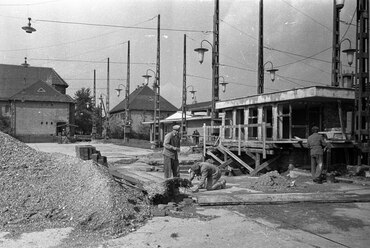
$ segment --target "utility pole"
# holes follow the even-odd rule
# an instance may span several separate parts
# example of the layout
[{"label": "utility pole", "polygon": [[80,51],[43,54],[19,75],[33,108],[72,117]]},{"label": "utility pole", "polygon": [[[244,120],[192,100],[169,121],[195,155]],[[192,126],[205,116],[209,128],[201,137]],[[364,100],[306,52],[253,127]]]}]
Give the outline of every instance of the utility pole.
[{"label": "utility pole", "polygon": [[259,27],[258,46],[258,75],[257,82],[258,80],[257,90],[257,94],[263,94],[264,92],[264,68],[263,49],[263,0],[260,0],[259,7]]},{"label": "utility pole", "polygon": [[186,137],[187,132],[186,121],[186,100],[187,96],[186,75],[186,34],[184,34],[184,49],[183,56],[184,56],[183,63],[183,81],[182,100],[182,117],[181,122],[182,138]]},{"label": "utility pole", "polygon": [[154,83],[155,89],[155,96],[154,117],[154,121],[153,125],[154,129],[154,144],[157,148],[161,146],[160,141],[161,143],[160,134],[160,106],[159,102],[160,98],[160,15],[158,15],[157,37],[157,55],[156,66],[155,85]]},{"label": "utility pole", "polygon": [[[367,162],[370,167],[370,103],[369,60],[369,0],[357,0],[357,5],[356,52],[356,77],[355,84],[356,94],[355,103],[356,107],[355,120],[356,120],[355,127],[355,135],[357,143],[363,154],[367,149],[368,160]],[[359,153],[358,161],[358,165],[361,165],[361,157]]]},{"label": "utility pole", "polygon": [[94,73],[93,90],[92,108],[93,113],[92,114],[92,139],[95,139],[96,137],[97,130],[96,127],[96,71],[94,68]]},{"label": "utility pole", "polygon": [[128,40],[127,60],[127,73],[126,86],[125,97],[126,101],[125,110],[125,114],[124,133],[124,140],[125,142],[129,142],[130,135],[131,129],[131,125],[130,121],[131,119],[129,107],[129,103],[130,85],[130,40]]},{"label": "utility pole", "polygon": [[341,54],[340,47],[340,12],[343,7],[343,4],[337,4],[337,0],[333,0],[333,36],[332,45],[333,49],[332,56],[332,70],[331,85],[337,87],[339,86],[340,62],[340,52]]},{"label": "utility pole", "polygon": [[212,98],[211,119],[211,126],[215,126],[215,119],[218,119],[218,113],[216,110],[215,106],[217,101],[219,101],[219,0],[215,0],[214,16],[213,29],[213,40],[212,69],[213,73],[212,82]]}]

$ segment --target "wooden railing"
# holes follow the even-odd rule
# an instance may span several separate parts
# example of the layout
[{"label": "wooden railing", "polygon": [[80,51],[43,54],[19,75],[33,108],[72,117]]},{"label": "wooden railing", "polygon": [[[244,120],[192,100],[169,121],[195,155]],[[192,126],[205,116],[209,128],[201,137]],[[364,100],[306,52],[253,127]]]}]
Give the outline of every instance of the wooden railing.
[{"label": "wooden railing", "polygon": [[[260,123],[254,124],[245,124],[218,126],[209,126],[203,125],[203,155],[206,156],[206,146],[212,144],[212,146],[216,146],[225,142],[236,142],[238,145],[238,155],[241,155],[241,147],[244,142],[253,141],[258,141],[262,142],[263,158],[266,158],[266,129],[271,127],[271,125],[264,122]],[[257,136],[248,136],[248,128],[252,128],[257,127]],[[226,134],[229,134],[227,139]]]}]

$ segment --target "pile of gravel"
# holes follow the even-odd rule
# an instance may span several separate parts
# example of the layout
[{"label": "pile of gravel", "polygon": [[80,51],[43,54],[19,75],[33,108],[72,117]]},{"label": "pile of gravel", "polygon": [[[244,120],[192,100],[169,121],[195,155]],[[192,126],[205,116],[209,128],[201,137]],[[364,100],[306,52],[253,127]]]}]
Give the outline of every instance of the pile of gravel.
[{"label": "pile of gravel", "polygon": [[290,185],[290,181],[286,179],[286,178],[282,176],[276,171],[271,171],[261,176],[256,180],[252,186],[253,189],[258,190],[264,191],[265,190],[271,190],[278,191],[283,190],[289,187]]},{"label": "pile of gravel", "polygon": [[4,229],[10,229],[16,225],[35,225],[41,228],[54,227],[64,227],[71,226],[86,230],[100,231],[107,234],[121,234],[139,226],[150,216],[150,206],[147,198],[141,193],[131,188],[122,186],[113,180],[106,167],[95,164],[91,161],[85,161],[59,153],[46,153],[37,151],[6,134],[0,132],[0,226]]}]

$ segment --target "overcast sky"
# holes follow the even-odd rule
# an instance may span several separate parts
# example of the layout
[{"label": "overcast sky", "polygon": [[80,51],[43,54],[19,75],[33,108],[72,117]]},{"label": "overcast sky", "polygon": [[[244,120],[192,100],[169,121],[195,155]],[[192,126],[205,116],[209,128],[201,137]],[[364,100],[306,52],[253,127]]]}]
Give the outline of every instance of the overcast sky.
[{"label": "overcast sky", "polygon": [[[0,0],[0,27],[2,31],[0,41],[0,64],[22,64],[26,56],[30,65],[52,67],[70,85],[66,92],[73,97],[76,90],[93,86],[93,69],[97,71],[97,92],[106,94],[107,78],[107,58],[110,57],[110,110],[125,96],[117,97],[114,90],[120,84],[126,84],[127,39],[131,44],[131,92],[145,81],[141,76],[149,69],[155,70],[157,42],[157,17],[160,13],[161,25],[161,95],[177,107],[181,106],[182,87],[184,34],[187,34],[187,84],[192,86],[197,90],[196,97],[198,102],[211,100],[211,52],[206,53],[204,63],[200,66],[194,49],[200,46],[200,42],[205,38],[212,43],[213,37],[211,33],[213,26],[214,0],[45,0]],[[331,85],[332,28],[333,0],[264,0],[264,47],[264,61],[271,61],[279,69],[276,81],[272,83],[268,74],[265,74],[265,92],[315,85]],[[259,0],[220,0],[220,73],[228,84],[226,93],[219,92],[221,100],[230,99],[257,94],[257,48]],[[355,26],[346,23],[356,24],[356,17],[352,18],[355,12],[356,0],[347,0],[341,12],[341,37],[351,38],[353,48],[355,44]],[[28,35],[20,28],[28,23],[27,17],[32,17],[32,26],[38,30],[34,33]],[[343,69],[349,71],[354,69],[347,66],[346,56],[342,53]],[[348,42],[342,42],[342,49],[348,48]],[[188,104],[193,101],[188,94]],[[210,46],[204,42],[205,47],[211,50]],[[90,25],[72,24],[72,23],[84,23]]]}]

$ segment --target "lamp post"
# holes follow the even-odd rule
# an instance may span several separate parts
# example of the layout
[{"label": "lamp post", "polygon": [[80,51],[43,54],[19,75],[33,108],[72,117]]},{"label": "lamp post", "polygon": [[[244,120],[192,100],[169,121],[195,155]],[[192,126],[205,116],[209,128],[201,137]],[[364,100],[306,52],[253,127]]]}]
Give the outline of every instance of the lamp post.
[{"label": "lamp post", "polygon": [[224,77],[223,76],[219,76],[220,79],[222,79],[222,82],[220,83],[222,87],[222,92],[225,93],[226,91],[226,87],[228,83],[229,82],[226,82]]},{"label": "lamp post", "polygon": [[159,92],[158,75],[156,72],[150,69],[147,69],[146,74],[141,77],[144,77],[145,79],[145,84],[147,85],[149,84],[149,80],[152,76],[148,74],[148,72],[152,72],[153,73],[155,78],[154,77],[153,89],[155,93],[154,106],[153,126],[153,134],[152,141],[154,146],[157,147],[159,146],[159,124],[160,120],[159,115],[160,115],[159,110],[160,112],[159,105]]},{"label": "lamp post", "polygon": [[[102,122],[103,132],[102,136],[106,139],[108,134],[107,135],[108,130],[109,126],[108,128],[109,123],[108,121],[107,110],[104,104],[103,94],[107,99],[107,95],[106,95],[102,93],[100,93],[100,98],[99,96],[100,104],[100,109],[103,109],[105,116],[106,120],[107,119],[104,123],[104,124],[103,126],[103,121],[100,122]],[[103,117],[102,118],[103,120]]]},{"label": "lamp post", "polygon": [[122,90],[120,87],[121,86],[125,88],[126,88],[125,101],[125,112],[124,129],[124,141],[127,142],[129,141],[130,126],[131,122],[130,124],[129,104],[129,101],[127,89],[127,85],[119,84],[117,88],[115,89],[117,93],[117,97],[119,97]]},{"label": "lamp post", "polygon": [[[351,66],[353,63],[354,58],[354,54],[356,51],[356,49],[352,48],[350,39],[346,38],[344,39],[342,39],[339,43],[339,50],[341,46],[341,45],[344,41],[348,41],[349,43],[349,48],[347,49],[342,50],[343,53],[346,53],[347,57],[347,61],[349,66]],[[338,82],[337,85],[338,86],[344,87],[344,75],[342,66],[342,62],[339,56],[339,74],[338,72],[336,81]],[[345,76],[348,77],[348,75]]]},{"label": "lamp post", "polygon": [[193,50],[198,53],[198,59],[200,64],[202,64],[204,60],[204,53],[208,51],[208,49],[203,47],[203,42],[205,42],[209,44],[212,48],[212,97],[211,102],[212,100],[211,111],[211,126],[214,126],[214,122],[215,118],[219,118],[215,110],[215,104],[219,99],[219,86],[218,81],[219,78],[217,74],[218,68],[218,64],[215,63],[215,55],[214,46],[207,40],[203,40],[202,39],[200,48],[197,48]]},{"label": "lamp post", "polygon": [[189,91],[191,94],[192,100],[193,98],[194,100],[196,91],[192,85],[190,85],[185,88],[185,91],[183,91],[182,100],[182,117],[181,122],[182,138],[185,139],[187,134],[186,119],[186,111],[187,93],[187,89],[191,87],[191,90]]},{"label": "lamp post", "polygon": [[263,66],[263,67],[265,71],[265,66],[269,63],[271,64],[271,69],[266,70],[266,71],[270,73],[270,77],[272,82],[276,81],[275,80],[275,73],[279,70],[273,67],[273,63],[271,61],[267,61]]}]

